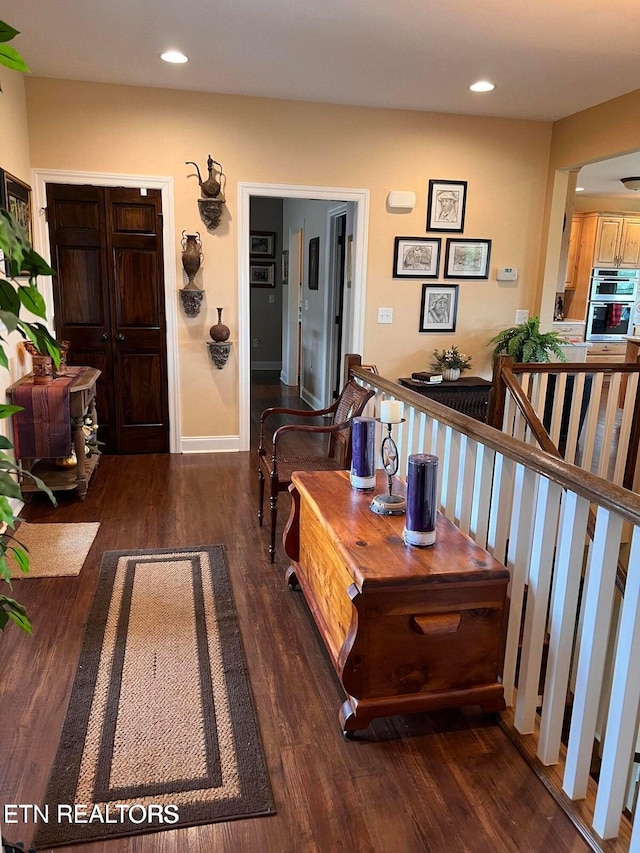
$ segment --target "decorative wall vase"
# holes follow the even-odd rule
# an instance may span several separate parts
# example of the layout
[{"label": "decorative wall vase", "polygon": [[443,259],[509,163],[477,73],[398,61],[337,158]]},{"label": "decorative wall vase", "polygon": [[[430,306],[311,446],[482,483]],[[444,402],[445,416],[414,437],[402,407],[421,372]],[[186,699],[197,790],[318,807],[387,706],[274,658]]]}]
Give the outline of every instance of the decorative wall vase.
[{"label": "decorative wall vase", "polygon": [[182,256],[182,264],[188,278],[188,283],[184,289],[187,290],[200,290],[194,282],[194,279],[202,263],[202,245],[199,232],[190,235],[183,231],[181,244],[183,249]]},{"label": "decorative wall vase", "polygon": [[222,314],[223,308],[219,307],[217,308],[218,316],[218,322],[210,328],[210,336],[212,341],[220,343],[227,341],[230,335],[230,328],[222,323]]},{"label": "decorative wall vase", "polygon": [[195,317],[199,314],[205,291],[197,289],[187,289],[186,287],[178,291],[179,292],[184,311],[187,317]]},{"label": "decorative wall vase", "polygon": [[442,371],[442,376],[444,381],[454,381],[459,379],[461,372],[459,368],[444,368]]},{"label": "decorative wall vase", "polygon": [[206,342],[209,352],[212,361],[218,369],[222,369],[226,364],[230,354],[232,343],[230,342],[220,342],[212,341],[210,342]]}]

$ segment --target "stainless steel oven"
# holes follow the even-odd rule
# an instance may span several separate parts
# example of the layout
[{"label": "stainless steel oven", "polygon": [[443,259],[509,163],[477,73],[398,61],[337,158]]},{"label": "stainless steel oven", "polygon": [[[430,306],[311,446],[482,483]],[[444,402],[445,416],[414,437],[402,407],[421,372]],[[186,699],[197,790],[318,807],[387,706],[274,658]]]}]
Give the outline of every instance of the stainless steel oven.
[{"label": "stainless steel oven", "polygon": [[585,337],[585,341],[620,341],[633,332],[634,307],[640,279],[640,270],[602,269],[594,269],[592,273]]},{"label": "stainless steel oven", "polygon": [[590,341],[618,341],[623,340],[625,336],[632,334],[632,321],[634,305],[633,301],[622,302],[618,301],[591,301],[588,310],[585,340]]}]

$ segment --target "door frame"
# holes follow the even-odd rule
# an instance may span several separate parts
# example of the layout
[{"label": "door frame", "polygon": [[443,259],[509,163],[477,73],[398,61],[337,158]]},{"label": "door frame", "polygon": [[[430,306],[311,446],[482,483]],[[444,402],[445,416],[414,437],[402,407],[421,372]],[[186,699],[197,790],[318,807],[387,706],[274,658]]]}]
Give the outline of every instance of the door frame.
[{"label": "door frame", "polygon": [[[161,190],[163,223],[163,264],[165,303],[167,381],[169,416],[169,453],[181,453],[181,428],[177,307],[175,292],[178,286],[176,282],[176,254],[173,236],[175,232],[173,177],[130,175],[56,170],[32,169],[32,179],[34,202],[34,210],[38,212],[34,219],[34,248],[46,259],[50,261],[51,256],[48,226],[45,213],[47,204],[46,185],[50,183],[77,185],[83,184],[147,189],[157,189]],[[55,329],[53,290],[51,277],[42,277],[42,293],[45,300],[47,315]]]},{"label": "door frame", "polygon": [[[338,277],[336,273],[336,263],[338,251],[337,234],[337,222],[340,217],[345,216],[345,234],[344,257],[346,265],[347,244],[348,205],[344,203],[327,211],[327,233],[329,238],[327,248],[327,289],[325,314],[331,325],[331,334],[328,342],[325,379],[325,398],[324,405],[329,406],[333,401],[334,379],[338,368],[336,364],[337,350],[341,350],[341,356],[344,356],[344,344],[345,338],[343,325],[341,329],[341,338],[338,343],[335,331],[335,318],[338,311],[343,312],[344,304],[344,291],[341,305],[339,298]],[[343,266],[342,273],[345,277],[345,290],[346,288],[346,271]]]},{"label": "door frame", "polygon": [[353,290],[353,305],[351,329],[350,329],[353,352],[363,353],[366,294],[367,243],[370,193],[369,189],[362,189],[281,184],[238,182],[238,346],[239,450],[250,450],[250,295],[249,272],[250,218],[250,200],[252,196],[307,199],[354,203]]}]

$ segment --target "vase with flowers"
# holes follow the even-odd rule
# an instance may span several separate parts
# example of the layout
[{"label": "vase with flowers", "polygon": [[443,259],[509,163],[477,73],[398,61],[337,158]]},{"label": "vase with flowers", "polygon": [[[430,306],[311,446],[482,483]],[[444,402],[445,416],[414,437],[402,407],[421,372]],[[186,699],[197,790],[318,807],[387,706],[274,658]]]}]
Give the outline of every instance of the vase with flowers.
[{"label": "vase with flowers", "polygon": [[454,381],[460,378],[461,372],[469,368],[471,365],[472,358],[464,353],[460,351],[458,347],[454,345],[440,351],[436,348],[433,352],[433,367],[441,372],[444,381]]}]

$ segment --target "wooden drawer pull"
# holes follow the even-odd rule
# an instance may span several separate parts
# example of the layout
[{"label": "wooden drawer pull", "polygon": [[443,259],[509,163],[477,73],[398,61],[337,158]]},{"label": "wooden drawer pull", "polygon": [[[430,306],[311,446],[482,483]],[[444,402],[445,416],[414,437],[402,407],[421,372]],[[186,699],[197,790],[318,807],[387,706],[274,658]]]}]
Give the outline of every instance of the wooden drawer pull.
[{"label": "wooden drawer pull", "polygon": [[411,617],[411,629],[420,634],[433,636],[457,632],[461,619],[461,615],[458,611],[453,613],[415,615]]}]

